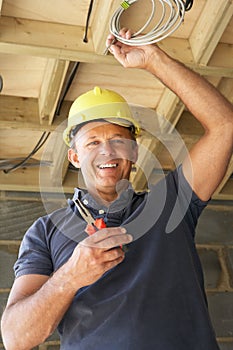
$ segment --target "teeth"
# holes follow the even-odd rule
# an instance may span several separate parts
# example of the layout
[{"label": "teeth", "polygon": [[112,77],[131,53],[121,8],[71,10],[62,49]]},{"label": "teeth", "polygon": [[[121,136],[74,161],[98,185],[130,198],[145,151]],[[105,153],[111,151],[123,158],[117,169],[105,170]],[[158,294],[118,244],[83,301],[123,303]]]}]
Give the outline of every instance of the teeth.
[{"label": "teeth", "polygon": [[110,163],[109,164],[105,164],[99,165],[100,170],[101,169],[110,168],[116,168],[117,166],[117,164],[113,163],[115,164]]}]

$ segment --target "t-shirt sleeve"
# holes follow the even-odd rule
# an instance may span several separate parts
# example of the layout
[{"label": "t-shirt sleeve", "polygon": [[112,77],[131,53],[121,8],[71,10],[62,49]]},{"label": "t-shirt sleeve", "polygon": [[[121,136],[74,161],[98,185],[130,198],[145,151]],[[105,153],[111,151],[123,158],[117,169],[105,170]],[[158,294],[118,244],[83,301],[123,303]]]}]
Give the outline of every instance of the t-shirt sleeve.
[{"label": "t-shirt sleeve", "polygon": [[23,275],[31,274],[35,274],[46,275],[50,276],[53,271],[53,266],[51,258],[46,239],[46,228],[44,223],[42,219],[38,219],[29,229],[26,233],[23,239],[20,247],[19,254],[18,258],[14,266],[14,269],[16,278]]},{"label": "t-shirt sleeve", "polygon": [[205,208],[209,201],[202,201],[193,190],[188,182],[185,177],[183,172],[182,165],[181,165],[177,168],[178,182],[178,194],[182,208],[183,211],[185,211],[185,219],[188,223],[190,225],[195,229],[196,225],[197,225],[198,219],[202,212],[204,208]]},{"label": "t-shirt sleeve", "polygon": [[185,222],[188,227],[194,238],[195,233],[195,229],[200,215],[208,203],[208,201],[202,201],[196,194],[193,190],[183,174],[182,165],[180,165],[177,169],[167,175],[167,183],[168,199],[171,203],[172,209],[166,228],[166,233],[171,233],[180,224]]}]

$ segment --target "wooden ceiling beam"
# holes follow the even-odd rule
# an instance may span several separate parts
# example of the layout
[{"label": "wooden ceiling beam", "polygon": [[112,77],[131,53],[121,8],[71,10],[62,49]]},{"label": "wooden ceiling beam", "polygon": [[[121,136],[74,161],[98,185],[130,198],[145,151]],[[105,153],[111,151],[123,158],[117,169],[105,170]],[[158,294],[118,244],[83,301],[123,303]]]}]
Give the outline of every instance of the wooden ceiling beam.
[{"label": "wooden ceiling beam", "polygon": [[200,136],[198,135],[179,135],[175,132],[176,133],[168,133],[162,131],[161,133],[157,133],[155,137],[146,132],[142,136],[139,141],[139,152],[138,159],[136,165],[137,172],[132,172],[131,176],[131,180],[134,186],[137,190],[141,190],[145,189],[152,173],[155,169],[159,169],[172,170],[176,166],[182,162],[184,157],[187,153],[187,150],[190,149],[191,145],[195,143],[199,140]]},{"label": "wooden ceiling beam", "polygon": [[212,199],[221,200],[233,200],[233,180],[231,177],[225,184],[221,191],[222,192],[215,193],[212,197]]},{"label": "wooden ceiling beam", "polygon": [[156,109],[156,111],[161,118],[160,119],[160,127],[162,132],[165,132],[170,133],[175,127],[178,122],[181,115],[184,109],[184,105],[181,101],[170,89],[166,88],[165,89],[159,103]]},{"label": "wooden ceiling beam", "polygon": [[[169,89],[165,88],[156,110],[157,114],[158,114],[160,130],[161,133],[171,134],[179,120],[183,112],[185,107],[181,100]],[[154,148],[153,152],[157,155],[161,154],[163,148],[163,144],[161,142],[157,142]],[[181,151],[179,147],[178,151],[178,155]],[[151,173],[148,175],[150,176],[153,170],[153,168],[151,168]]]},{"label": "wooden ceiling beam", "polygon": [[[208,66],[213,67],[220,67],[229,68],[229,70],[232,74],[233,71],[232,62],[232,60],[228,58],[233,57],[233,46],[232,44],[228,44],[222,43],[220,42],[217,46],[215,50],[208,63]],[[229,75],[229,77],[232,77],[232,75]],[[224,76],[226,75],[221,75]]]},{"label": "wooden ceiling beam", "polygon": [[56,187],[58,186],[62,186],[68,169],[69,163],[67,155],[68,146],[64,143],[62,135],[63,131],[63,127],[58,127],[56,131],[52,133],[49,140],[43,153],[43,157],[45,161],[49,161],[52,165],[48,169],[49,171],[46,176],[46,181],[49,181],[52,185]]},{"label": "wooden ceiling beam", "polygon": [[215,195],[221,194],[221,192],[228,181],[233,173],[233,156],[232,156],[227,170],[225,175],[223,179],[218,187],[215,192]]},{"label": "wooden ceiling beam", "polygon": [[19,191],[39,192],[39,175],[38,168],[28,168],[26,169],[18,169],[13,172],[9,173],[0,172],[0,190],[4,190]]},{"label": "wooden ceiling beam", "polygon": [[[100,63],[112,65],[120,65],[112,55],[105,55],[96,53],[95,50],[102,52],[105,40],[104,36],[95,42],[91,35],[97,35],[92,32],[87,44],[78,38],[83,38],[83,27],[53,23],[17,18],[2,16],[0,19],[0,53],[35,56],[72,61],[94,63]],[[220,51],[224,53],[223,57],[216,55],[212,64],[208,67],[199,66],[194,60],[192,53],[190,49],[190,44],[188,40],[184,39],[169,37],[158,44],[165,52],[193,68],[194,69],[204,75],[212,75],[228,77],[233,77],[233,73],[232,66],[228,58],[232,56],[233,46],[221,43]],[[219,51],[217,46],[216,52]]]},{"label": "wooden ceiling beam", "polygon": [[53,59],[48,59],[47,66],[46,66],[42,83],[40,90],[38,101],[39,107],[39,116],[41,124],[47,123],[50,125],[52,124],[57,105],[62,88],[66,75],[69,65],[68,61]]},{"label": "wooden ceiling beam", "polygon": [[[204,76],[220,77],[233,78],[233,71],[232,67],[229,66],[229,63],[225,57],[225,63],[223,60],[223,66],[218,66],[220,67],[213,65],[205,66],[193,64],[193,65],[188,64],[186,65],[201,75]],[[231,49],[228,45],[228,48],[226,48],[226,53],[227,55],[232,53],[233,51],[233,46]],[[224,67],[224,63],[230,67],[226,68],[228,67]],[[225,48],[226,45],[223,44]],[[218,64],[218,62],[216,62],[214,63]]]},{"label": "wooden ceiling beam", "polygon": [[74,187],[78,185],[77,182],[77,174],[73,173],[69,173],[66,180],[62,186],[55,185],[55,184],[48,181],[46,186],[40,177],[47,173],[43,173],[43,169],[41,170],[42,174],[40,174],[40,170],[37,168],[26,168],[24,169],[17,169],[16,171],[6,174],[4,172],[0,172],[0,191],[8,191],[37,192],[66,193],[73,193]]},{"label": "wooden ceiling beam", "polygon": [[0,95],[0,123],[7,123],[9,122],[21,125],[26,124],[35,124],[38,122],[39,112],[38,107],[38,103],[36,98],[30,98],[11,96]]},{"label": "wooden ceiling beam", "polygon": [[71,102],[65,100],[61,109],[60,115],[55,118],[52,125],[45,124],[41,125],[39,121],[39,116],[38,99],[34,98],[27,98],[12,96],[8,96],[0,95],[0,129],[17,129],[37,131],[52,131],[56,129],[60,124],[64,123],[67,117]]},{"label": "wooden ceiling beam", "polygon": [[1,15],[2,10],[3,0],[0,0],[0,17]]},{"label": "wooden ceiling beam", "polygon": [[156,149],[159,142],[158,140],[145,136],[141,138],[136,166],[137,171],[131,173],[130,181],[131,181],[133,185],[136,190],[142,190],[146,188],[147,182],[155,166],[155,162],[154,153]]},{"label": "wooden ceiling beam", "polygon": [[220,81],[220,83],[218,85],[218,89],[233,105],[233,79],[226,78],[222,78]]},{"label": "wooden ceiling beam", "polygon": [[119,0],[111,0],[113,1],[105,0],[98,0],[97,5],[92,17],[91,28],[93,44],[95,53],[99,54],[103,54],[104,53],[106,48],[105,44],[107,36],[109,33],[109,25],[111,17],[114,12],[120,5]]},{"label": "wooden ceiling beam", "polygon": [[204,9],[195,26],[189,39],[190,45],[192,50],[193,56],[196,62],[205,65],[209,62],[209,60],[217,46],[218,43],[232,16],[233,12],[233,5],[232,0],[207,0]]},{"label": "wooden ceiling beam", "polygon": [[82,39],[83,33],[83,27],[74,25],[68,25],[56,23],[18,18],[3,16],[0,19],[0,30],[1,34],[0,41],[3,43],[17,43],[28,46],[41,47],[41,56],[45,56],[43,49],[44,48],[46,54],[46,48],[50,48],[88,52],[93,52],[93,47],[91,38],[88,43],[84,43]]}]

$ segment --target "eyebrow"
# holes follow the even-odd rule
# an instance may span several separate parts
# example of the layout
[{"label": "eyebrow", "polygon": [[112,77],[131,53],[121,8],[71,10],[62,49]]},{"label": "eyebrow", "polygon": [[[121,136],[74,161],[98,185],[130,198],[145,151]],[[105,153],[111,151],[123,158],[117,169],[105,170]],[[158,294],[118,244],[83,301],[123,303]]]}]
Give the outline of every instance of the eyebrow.
[{"label": "eyebrow", "polygon": [[[110,137],[107,139],[110,140],[114,138],[114,137],[127,138],[121,134],[115,133],[117,134],[114,134]],[[88,142],[88,140],[92,140],[97,138],[100,136],[96,135],[92,135],[94,136],[90,136],[87,140]]]}]

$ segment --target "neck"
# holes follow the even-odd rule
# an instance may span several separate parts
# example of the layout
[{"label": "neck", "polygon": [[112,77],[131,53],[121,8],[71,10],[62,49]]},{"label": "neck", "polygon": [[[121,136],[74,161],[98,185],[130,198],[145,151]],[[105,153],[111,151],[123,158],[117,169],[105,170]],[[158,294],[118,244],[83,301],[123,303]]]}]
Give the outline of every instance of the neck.
[{"label": "neck", "polygon": [[111,188],[95,189],[88,189],[89,194],[100,204],[104,205],[105,207],[109,207],[113,201],[114,202],[120,196],[122,192],[126,190],[129,186],[129,181],[127,180],[121,180],[116,186],[115,188]]}]

